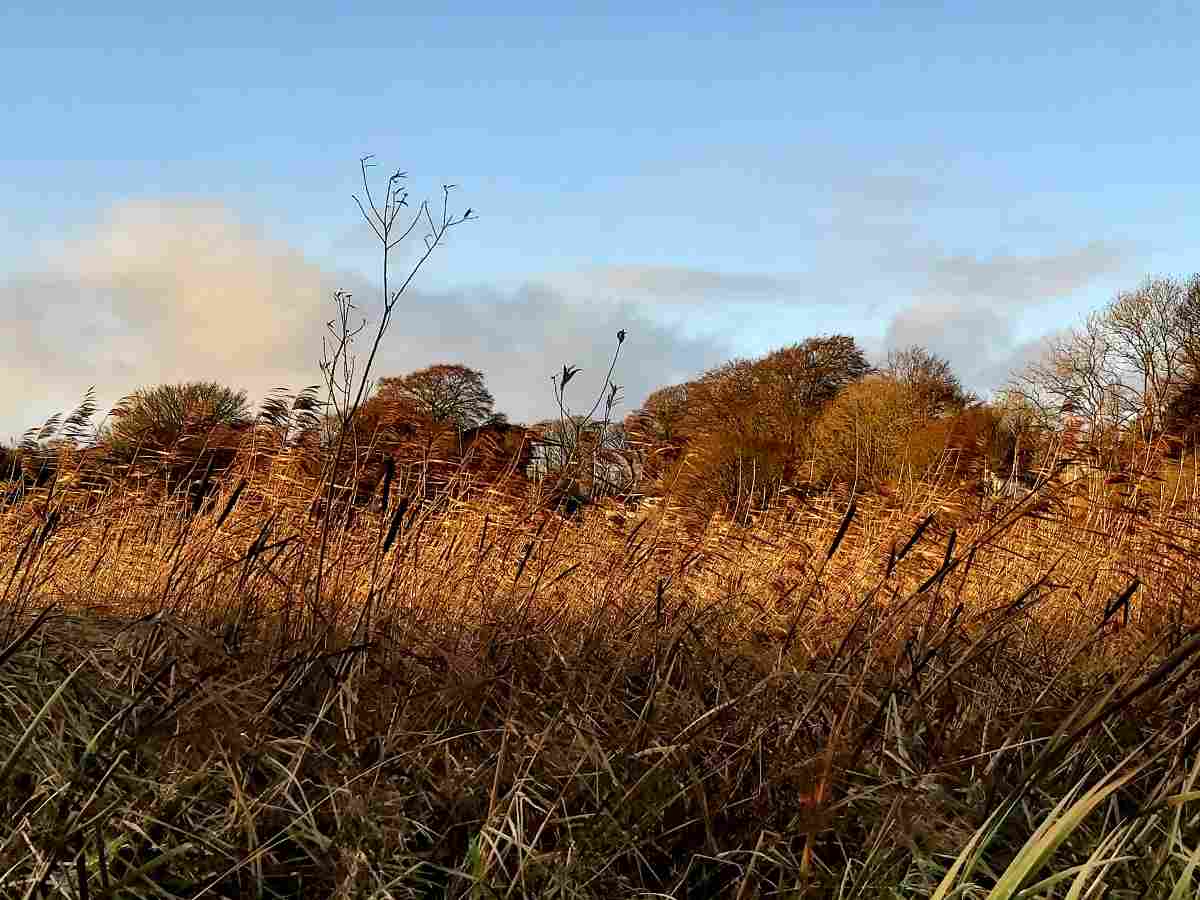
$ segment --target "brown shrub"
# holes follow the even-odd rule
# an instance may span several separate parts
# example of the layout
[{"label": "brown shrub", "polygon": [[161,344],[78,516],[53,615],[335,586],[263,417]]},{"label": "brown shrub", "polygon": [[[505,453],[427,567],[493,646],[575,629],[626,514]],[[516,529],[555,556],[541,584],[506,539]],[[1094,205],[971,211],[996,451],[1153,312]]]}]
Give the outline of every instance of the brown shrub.
[{"label": "brown shrub", "polygon": [[746,521],[751,512],[768,506],[788,477],[790,456],[785,442],[763,435],[742,436],[713,432],[696,442],[679,470],[678,491],[688,506],[703,517],[719,511],[738,521]]},{"label": "brown shrub", "polygon": [[885,481],[900,476],[908,463],[906,452],[909,436],[920,421],[917,398],[907,386],[887,376],[875,376],[848,387],[830,403],[808,431],[806,445],[817,478],[827,483],[840,482],[866,487],[877,487]]}]

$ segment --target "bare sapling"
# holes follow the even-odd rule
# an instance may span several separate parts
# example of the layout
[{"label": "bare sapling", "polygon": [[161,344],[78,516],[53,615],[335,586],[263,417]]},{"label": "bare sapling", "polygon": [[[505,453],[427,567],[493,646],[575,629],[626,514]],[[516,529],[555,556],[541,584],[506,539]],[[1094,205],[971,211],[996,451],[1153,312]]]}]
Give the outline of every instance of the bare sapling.
[{"label": "bare sapling", "polygon": [[[381,263],[381,311],[365,362],[360,369],[351,351],[353,342],[368,326],[365,318],[357,325],[350,321],[354,307],[349,293],[340,291],[333,296],[338,315],[326,324],[331,336],[324,339],[321,365],[334,422],[333,453],[327,454],[322,479],[324,485],[326,513],[321,530],[313,597],[314,611],[321,608],[324,569],[338,476],[348,440],[352,440],[354,420],[372,385],[370,378],[374,362],[398,304],[424,265],[442,243],[450,230],[467,221],[477,218],[471,208],[460,214],[450,212],[449,197],[455,185],[443,184],[440,214],[436,216],[429,200],[424,200],[413,211],[410,206],[405,173],[398,170],[388,177],[380,199],[371,188],[368,170],[374,166],[371,155],[360,159],[362,195],[354,194],[355,204],[378,241]],[[398,281],[391,268],[392,252],[415,233],[422,233],[424,248]]]}]

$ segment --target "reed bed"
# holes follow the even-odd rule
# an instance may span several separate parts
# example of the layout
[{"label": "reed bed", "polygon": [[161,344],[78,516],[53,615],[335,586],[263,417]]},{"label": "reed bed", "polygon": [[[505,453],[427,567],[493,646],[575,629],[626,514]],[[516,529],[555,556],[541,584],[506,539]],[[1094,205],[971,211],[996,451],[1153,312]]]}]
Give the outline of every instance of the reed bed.
[{"label": "reed bed", "polygon": [[230,470],[205,497],[165,496],[144,483],[115,479],[91,494],[64,483],[32,490],[0,512],[0,686],[8,713],[0,722],[0,894],[21,897],[1162,897],[1191,896],[1200,852],[1196,585],[1200,510],[1189,490],[1114,497],[1102,483],[1055,487],[1023,504],[990,505],[961,486],[916,484],[890,496],[790,498],[756,514],[751,525],[696,519],[683,497],[662,496],[636,510],[605,502],[567,519],[512,485],[411,493],[403,485],[326,514],[313,511],[319,488],[286,462]]}]

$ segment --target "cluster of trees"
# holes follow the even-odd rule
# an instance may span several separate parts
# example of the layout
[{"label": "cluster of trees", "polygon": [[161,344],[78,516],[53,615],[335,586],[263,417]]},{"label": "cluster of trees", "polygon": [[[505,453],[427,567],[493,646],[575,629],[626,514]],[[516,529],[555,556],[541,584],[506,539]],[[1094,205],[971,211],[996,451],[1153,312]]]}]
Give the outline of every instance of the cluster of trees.
[{"label": "cluster of trees", "polygon": [[[246,393],[215,382],[190,382],[147,387],[121,400],[101,427],[88,435],[83,428],[96,409],[89,398],[62,423],[57,415],[37,429],[30,429],[16,447],[0,449],[0,479],[32,486],[47,484],[69,453],[90,469],[120,470],[124,476],[153,477],[172,489],[203,474],[227,470],[238,460],[269,459],[273,454],[294,451],[293,458],[309,475],[316,475],[337,439],[342,420],[331,412],[317,385],[295,393],[277,388],[254,411]],[[455,462],[509,454],[508,423],[492,411],[493,398],[484,385],[482,374],[464,366],[436,365],[402,377],[384,378],[351,423],[344,467],[365,479],[389,456],[437,465],[452,456]]]},{"label": "cluster of trees", "polygon": [[[835,335],[809,339],[754,360],[734,360],[690,382],[660,389],[624,420],[567,414],[529,427],[510,423],[495,407],[482,372],[460,365],[435,365],[404,376],[382,378],[349,423],[328,413],[315,386],[293,395],[280,388],[253,410],[245,393],[213,382],[158,385],[126,397],[82,452],[97,463],[119,463],[125,472],[164,474],[167,489],[231,467],[250,445],[262,456],[287,451],[315,477],[340,439],[343,465],[353,473],[361,500],[398,462],[418,469],[424,486],[435,490],[464,469],[486,482],[513,475],[548,484],[575,503],[602,495],[673,487],[707,508],[746,509],[763,504],[780,488],[793,483],[846,479],[867,485],[889,471],[893,460],[905,459],[902,423],[914,429],[961,415],[971,401],[944,360],[918,347],[892,354],[883,369],[873,370],[851,336]],[[59,452],[79,444],[78,433],[66,438],[55,419],[7,453],[8,475],[44,484]],[[933,433],[927,442],[936,456],[948,443],[971,444],[980,427]],[[75,431],[91,412],[69,418]]]},{"label": "cluster of trees", "polygon": [[621,422],[610,419],[618,389],[613,387],[602,417],[564,415],[529,427],[510,423],[496,408],[482,372],[462,365],[437,364],[403,376],[381,378],[352,419],[329,414],[318,388],[274,392],[253,412],[245,393],[211,382],[162,385],[138,391],[119,404],[102,430],[88,442],[81,435],[94,410],[90,395],[76,412],[29,432],[17,448],[0,448],[0,479],[44,485],[65,447],[135,470],[166,472],[168,484],[230,467],[246,447],[294,453],[316,476],[335,444],[344,447],[343,464],[355,473],[360,494],[401,463],[420,471],[421,483],[435,489],[463,470],[489,483],[513,475],[554,485],[580,502],[602,493],[673,491],[703,510],[723,509],[736,515],[764,505],[782,488],[822,488],[839,482],[862,490],[907,477],[979,477],[984,469],[1026,471],[1054,437],[1115,459],[1133,443],[1168,438],[1174,447],[1194,445],[1200,434],[1200,275],[1187,280],[1149,279],[1047,344],[1045,352],[986,404],[966,392],[946,360],[918,346],[898,350],[874,368],[850,335],[811,337],[754,359],[734,359],[683,384],[659,388]]},{"label": "cluster of trees", "polygon": [[851,336],[835,335],[810,338],[755,359],[733,360],[689,382],[656,390],[626,422],[633,443],[643,451],[647,476],[677,487],[703,507],[745,512],[765,504],[784,486],[828,484],[840,480],[865,487],[876,484],[913,462],[914,435],[937,421],[953,419],[958,430],[944,428],[927,435],[917,468],[924,469],[951,441],[976,448],[980,423],[968,428],[961,416],[974,399],[963,388],[946,360],[918,346],[892,353],[883,367],[874,369]]},{"label": "cluster of trees", "polygon": [[634,444],[644,452],[646,473],[664,484],[675,484],[703,504],[739,511],[765,504],[782,486],[823,486],[838,482],[865,489],[903,478],[957,477],[976,480],[985,468],[1019,475],[1071,454],[1108,470],[1124,470],[1138,457],[1151,460],[1197,447],[1200,436],[1200,275],[1186,279],[1152,278],[1117,296],[1078,327],[1048,340],[1042,354],[1019,372],[985,404],[965,391],[946,360],[918,346],[892,352],[882,366],[873,369],[850,336],[815,337],[755,359],[730,361],[692,381],[657,390],[626,423]]}]

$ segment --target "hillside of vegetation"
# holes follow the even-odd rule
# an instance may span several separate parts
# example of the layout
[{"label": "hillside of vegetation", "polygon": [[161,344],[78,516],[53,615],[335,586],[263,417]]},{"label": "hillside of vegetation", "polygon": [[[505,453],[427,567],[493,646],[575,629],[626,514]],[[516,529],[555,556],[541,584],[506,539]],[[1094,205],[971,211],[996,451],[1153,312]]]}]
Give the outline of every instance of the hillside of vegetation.
[{"label": "hillside of vegetation", "polygon": [[496,412],[482,373],[457,363],[382,378],[370,393],[337,376],[346,340],[325,363],[326,388],[277,393],[252,409],[243,393],[216,383],[149,386],[126,399],[97,431],[91,399],[4,450],[0,543],[0,804],[0,894],[27,897],[1192,897],[1200,854],[1197,586],[1200,582],[1200,507],[1192,397],[1200,380],[1197,282],[1154,281],[1116,299],[988,403],[969,396],[937,355],[912,347],[873,368],[850,336],[815,337],[657,391],[618,421],[621,332],[603,395],[574,400],[570,365],[553,382],[561,415],[541,424],[515,425]]}]

